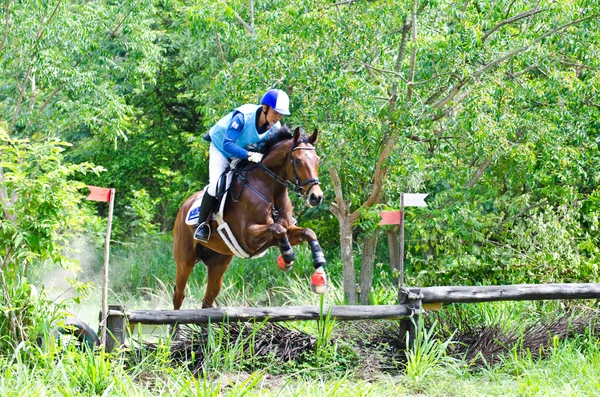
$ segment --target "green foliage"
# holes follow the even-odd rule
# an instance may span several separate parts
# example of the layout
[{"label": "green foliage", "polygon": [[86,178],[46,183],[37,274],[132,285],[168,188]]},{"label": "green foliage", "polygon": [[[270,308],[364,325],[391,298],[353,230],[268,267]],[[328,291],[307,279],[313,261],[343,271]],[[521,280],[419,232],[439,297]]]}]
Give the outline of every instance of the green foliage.
[{"label": "green foliage", "polygon": [[123,137],[134,120],[132,108],[124,100],[125,95],[139,89],[153,79],[160,50],[154,44],[155,36],[151,30],[153,5],[150,1],[96,2],[79,1],[67,2],[57,0],[48,2],[29,1],[7,2],[3,10],[4,22],[0,28],[1,43],[0,74],[2,98],[0,117],[9,121],[8,132],[24,135],[45,134],[49,132],[62,133],[87,130],[114,138]]},{"label": "green foliage", "polygon": [[[41,333],[39,327],[45,328],[55,317],[51,315],[53,309],[44,295],[37,296],[26,277],[31,266],[39,267],[42,262],[48,260],[65,267],[77,268],[77,263],[68,258],[68,241],[77,231],[81,231],[86,222],[94,218],[88,212],[81,210],[79,206],[83,197],[79,191],[85,185],[70,178],[91,171],[99,171],[89,164],[71,165],[63,163],[63,151],[66,144],[55,138],[30,140],[10,138],[0,125],[0,280],[3,292],[0,299],[3,315],[0,328],[0,351],[25,341],[38,338]],[[77,290],[83,286],[76,285]]]},{"label": "green foliage", "polygon": [[10,138],[0,126],[0,152],[2,156],[0,172],[0,255],[2,259],[2,269],[11,276],[25,273],[28,266],[35,262],[49,259],[57,263],[69,263],[63,251],[74,232],[80,231],[91,215],[80,210],[79,205],[83,198],[79,190],[84,188],[85,184],[70,179],[76,175],[84,174],[90,171],[97,172],[101,170],[86,163],[75,165],[64,163],[62,151],[67,144],[55,138],[36,140]]},{"label": "green foliage", "polygon": [[435,338],[436,326],[436,322],[428,328],[424,328],[424,322],[423,318],[419,316],[417,324],[415,324],[417,331],[416,337],[413,344],[406,352],[406,362],[405,366],[406,374],[411,380],[417,383],[428,375],[432,371],[441,366],[456,366],[457,361],[447,355],[448,346],[451,344],[451,339],[442,342]]},{"label": "green foliage", "polygon": [[39,290],[24,277],[18,277],[8,283],[3,273],[0,272],[2,287],[2,294],[0,294],[0,356],[12,354],[14,358],[22,359],[26,362],[36,359],[37,344],[41,342],[53,343],[52,331],[55,324],[66,317],[65,305],[54,305],[47,296],[44,290]]}]

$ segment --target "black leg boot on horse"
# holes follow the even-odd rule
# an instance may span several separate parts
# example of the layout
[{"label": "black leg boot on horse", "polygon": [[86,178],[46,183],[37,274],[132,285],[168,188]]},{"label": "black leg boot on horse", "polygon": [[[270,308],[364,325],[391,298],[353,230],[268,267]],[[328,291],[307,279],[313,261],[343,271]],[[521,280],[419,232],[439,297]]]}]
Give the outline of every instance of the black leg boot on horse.
[{"label": "black leg boot on horse", "polygon": [[194,239],[198,240],[202,242],[206,242],[209,240],[211,232],[209,223],[210,221],[209,217],[211,216],[216,200],[214,196],[212,196],[207,192],[205,192],[202,201],[200,208],[200,211],[198,219],[199,225],[196,230],[194,234]]}]

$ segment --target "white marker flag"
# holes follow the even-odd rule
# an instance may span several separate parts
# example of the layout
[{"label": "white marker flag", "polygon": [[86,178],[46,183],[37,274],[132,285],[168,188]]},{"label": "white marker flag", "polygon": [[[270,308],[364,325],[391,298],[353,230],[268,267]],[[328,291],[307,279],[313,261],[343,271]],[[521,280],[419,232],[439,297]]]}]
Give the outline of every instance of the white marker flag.
[{"label": "white marker flag", "polygon": [[426,207],[427,205],[424,200],[428,195],[429,194],[407,193],[403,193],[404,201],[404,206],[407,207],[411,206],[414,207]]}]

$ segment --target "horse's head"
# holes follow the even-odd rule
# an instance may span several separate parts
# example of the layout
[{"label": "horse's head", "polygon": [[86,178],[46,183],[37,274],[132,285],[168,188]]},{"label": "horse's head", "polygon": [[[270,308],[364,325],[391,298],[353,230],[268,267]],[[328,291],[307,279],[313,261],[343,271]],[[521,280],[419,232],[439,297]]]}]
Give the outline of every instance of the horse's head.
[{"label": "horse's head", "polygon": [[304,195],[309,206],[317,206],[322,202],[323,193],[319,185],[318,173],[319,159],[316,153],[314,145],[317,141],[318,133],[316,129],[310,137],[298,127],[292,133],[288,127],[284,125],[267,141],[263,142],[263,146],[259,150],[267,153],[262,164],[273,172],[272,177],[280,183]]},{"label": "horse's head", "polygon": [[288,169],[288,180],[295,184],[296,190],[306,197],[307,204],[312,207],[319,205],[323,199],[323,193],[319,185],[318,173],[318,169],[320,158],[316,153],[314,145],[318,137],[318,131],[316,128],[310,137],[301,131],[299,127],[294,130],[293,141]]}]

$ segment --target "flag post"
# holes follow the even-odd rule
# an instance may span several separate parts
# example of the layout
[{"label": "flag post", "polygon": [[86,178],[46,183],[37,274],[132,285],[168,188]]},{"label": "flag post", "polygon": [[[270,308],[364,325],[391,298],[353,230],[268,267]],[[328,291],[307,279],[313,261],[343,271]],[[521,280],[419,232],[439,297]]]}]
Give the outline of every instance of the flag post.
[{"label": "flag post", "polygon": [[401,205],[400,211],[386,211],[378,212],[382,218],[378,225],[390,225],[388,224],[400,225],[399,269],[398,282],[399,291],[403,288],[404,280],[404,268],[405,236],[404,229],[405,207],[428,207],[424,200],[428,194],[418,193],[401,193],[400,197]]},{"label": "flag post", "polygon": [[105,240],[104,270],[102,296],[102,311],[101,334],[101,344],[105,347],[106,345],[107,331],[108,303],[108,280],[109,258],[110,254],[109,247],[111,234],[114,205],[115,190],[113,187],[110,192],[109,210],[107,224],[107,230]]},{"label": "flag post", "polygon": [[104,202],[109,202],[109,210],[107,224],[107,229],[105,239],[103,274],[102,297],[102,309],[100,323],[101,336],[100,341],[104,349],[106,348],[107,338],[108,297],[108,276],[110,252],[109,250],[114,206],[115,188],[105,188],[93,186],[88,186],[90,193],[86,198],[88,200]]},{"label": "flag post", "polygon": [[404,217],[405,219],[404,212],[405,212],[404,208],[405,204],[404,197],[404,193],[401,193],[401,203],[400,226],[400,262],[399,260],[400,267],[399,271],[398,284],[399,290],[403,288],[404,278],[404,242],[405,244],[404,237]]}]

